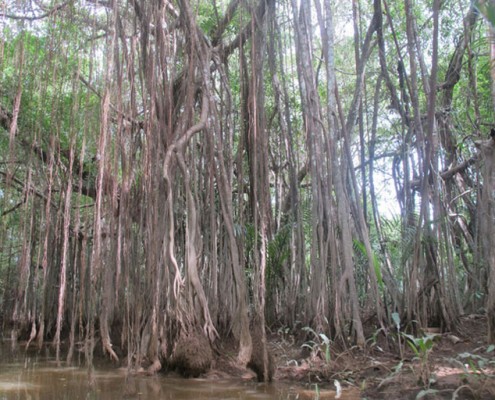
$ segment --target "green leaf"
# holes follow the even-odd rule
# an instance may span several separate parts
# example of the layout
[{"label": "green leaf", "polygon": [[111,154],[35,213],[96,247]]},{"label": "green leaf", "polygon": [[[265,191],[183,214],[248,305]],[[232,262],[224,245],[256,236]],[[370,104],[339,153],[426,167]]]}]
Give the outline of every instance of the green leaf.
[{"label": "green leaf", "polygon": [[439,392],[438,390],[434,389],[428,389],[426,390],[422,390],[417,394],[416,399],[417,400],[422,398],[430,394],[435,394]]},{"label": "green leaf", "polygon": [[330,343],[330,339],[323,333],[320,333],[319,335],[322,340],[324,344],[328,344]]},{"label": "green leaf", "polygon": [[317,338],[318,338],[318,334],[310,327],[303,327],[302,330],[312,334]]},{"label": "green leaf", "polygon": [[308,341],[310,342],[307,342],[301,345],[301,348],[305,348],[305,347],[311,350],[312,351],[316,345],[316,343],[312,341]]},{"label": "green leaf", "polygon": [[404,338],[405,337],[416,346],[418,346],[418,344],[419,338],[417,338],[414,336],[410,334],[403,333]]},{"label": "green leaf", "polygon": [[421,356],[420,355],[420,353],[417,347],[414,342],[408,341],[407,343],[412,350],[416,356],[417,357]]},{"label": "green leaf", "polygon": [[326,363],[329,363],[331,359],[330,348],[330,347],[327,343],[325,350],[325,359]]},{"label": "green leaf", "polygon": [[320,395],[320,392],[318,384],[315,384],[315,393],[316,399],[319,399]]},{"label": "green leaf", "polygon": [[398,331],[400,331],[400,326],[401,320],[400,322],[400,317],[399,313],[395,312],[391,315],[394,322]]},{"label": "green leaf", "polygon": [[[373,269],[374,269],[378,284],[383,291],[384,284],[382,275],[381,270],[381,266],[379,258],[376,253],[372,251],[371,255],[372,259]],[[354,240],[354,245],[355,249],[359,251],[359,253],[364,257],[362,258],[366,258],[368,257],[365,244],[363,242],[356,240]]]},{"label": "green leaf", "polygon": [[482,1],[481,0],[477,0],[476,2],[475,0],[475,6],[482,14],[491,24],[493,26],[495,26],[495,4],[491,1],[486,0]]},{"label": "green leaf", "polygon": [[495,349],[495,345],[491,344],[493,345],[489,345],[486,351],[486,353],[490,353],[494,351]]},{"label": "green leaf", "polygon": [[394,372],[394,374],[395,374],[399,373],[402,369],[403,365],[403,361],[400,361],[396,366],[392,368]]}]

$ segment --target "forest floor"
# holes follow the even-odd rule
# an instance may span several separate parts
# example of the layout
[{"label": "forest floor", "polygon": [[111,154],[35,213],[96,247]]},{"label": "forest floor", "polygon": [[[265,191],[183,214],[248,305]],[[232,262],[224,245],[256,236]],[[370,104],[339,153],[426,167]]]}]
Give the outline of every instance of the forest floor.
[{"label": "forest floor", "polygon": [[[400,345],[396,335],[375,335],[377,339],[369,339],[366,350],[355,348],[343,350],[336,349],[331,342],[324,342],[326,338],[311,332],[314,337],[299,345],[295,338],[280,331],[270,334],[269,347],[275,363],[274,381],[292,384],[300,399],[378,399],[495,399],[495,348],[486,344],[486,318],[481,315],[470,315],[461,318],[457,325],[455,333],[429,334],[431,339],[419,339],[411,337],[415,342],[416,353],[408,343],[405,336],[401,335]],[[212,370],[208,375],[213,379],[236,375],[233,357],[224,354],[217,359]],[[247,374],[239,370],[236,377],[244,379],[255,379],[254,375]],[[342,395],[337,397],[336,386],[342,387]],[[326,343],[330,344],[327,351]]]}]

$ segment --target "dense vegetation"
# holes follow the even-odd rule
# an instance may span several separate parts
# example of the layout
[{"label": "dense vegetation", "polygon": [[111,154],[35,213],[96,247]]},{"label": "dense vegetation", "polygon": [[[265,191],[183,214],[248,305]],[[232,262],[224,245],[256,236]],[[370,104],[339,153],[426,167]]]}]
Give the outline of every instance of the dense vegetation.
[{"label": "dense vegetation", "polygon": [[455,330],[457,318],[466,312],[487,313],[489,320],[488,340],[495,343],[494,122],[495,77],[491,3],[462,0],[347,1],[203,0],[17,0],[0,3],[0,225],[0,313],[4,331],[40,346],[49,339],[59,351],[65,340],[68,360],[81,344],[90,362],[96,342],[114,360],[125,354],[130,365],[148,365],[151,372],[180,357],[179,343],[195,343],[198,348],[232,337],[238,345],[238,362],[245,366],[255,353],[262,361],[261,375],[269,376],[266,328],[300,332],[307,326],[336,342],[365,346],[367,335],[392,329],[398,314],[406,332],[428,327]]}]

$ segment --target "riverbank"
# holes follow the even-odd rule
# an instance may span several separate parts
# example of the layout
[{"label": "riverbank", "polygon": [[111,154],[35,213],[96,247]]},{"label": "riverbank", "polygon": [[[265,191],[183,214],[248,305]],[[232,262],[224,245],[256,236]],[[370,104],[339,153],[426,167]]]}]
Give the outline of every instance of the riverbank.
[{"label": "riverbank", "polygon": [[[461,318],[456,327],[456,332],[439,333],[432,329],[416,337],[390,333],[386,336],[380,332],[369,337],[366,350],[353,347],[345,349],[339,348],[323,336],[310,331],[306,341],[298,342],[297,338],[280,330],[270,333],[269,346],[275,364],[274,381],[297,384],[302,398],[321,398],[336,398],[338,387],[353,396],[340,398],[391,399],[480,399],[487,400],[495,398],[495,348],[486,344],[486,318],[482,315],[468,315]],[[255,373],[235,368],[235,354],[227,350],[216,360],[212,369],[204,376],[210,379],[233,377],[240,379],[256,380]]]},{"label": "riverbank", "polygon": [[[476,399],[487,400],[495,398],[495,347],[486,343],[486,318],[482,315],[466,315],[459,320],[455,332],[438,333],[431,329],[416,337],[390,332],[387,336],[381,331],[368,333],[367,345],[364,350],[356,347],[342,348],[323,335],[309,330],[303,330],[297,335],[282,329],[268,331],[268,346],[273,363],[273,382],[269,384],[257,383],[256,372],[238,367],[236,362],[237,350],[233,343],[225,342],[216,343],[213,362],[208,372],[201,374],[198,379],[184,380],[176,372],[163,370],[150,377],[145,368],[131,373],[122,363],[118,366],[107,358],[95,357],[95,376],[111,376],[114,383],[111,390],[119,395],[120,386],[126,386],[126,398],[145,399],[138,393],[150,393],[158,390],[160,397],[171,382],[179,387],[192,386],[196,394],[205,388],[234,387],[240,392],[239,399],[252,398],[242,390],[267,399],[329,399],[338,398],[342,400],[415,399]],[[52,347],[47,345],[42,353],[33,348],[26,351],[24,343],[19,343],[18,351],[12,355],[9,350],[5,350],[2,359],[7,378],[0,382],[0,393],[37,392],[44,393],[42,387],[46,379],[35,380],[39,366],[45,363],[52,367],[42,369],[43,376],[49,373],[54,382],[65,384],[71,379],[76,379],[81,391],[103,390],[89,384],[83,354],[74,360],[79,366],[60,364],[54,364]],[[222,398],[222,392],[209,389],[216,396],[203,398]]]}]

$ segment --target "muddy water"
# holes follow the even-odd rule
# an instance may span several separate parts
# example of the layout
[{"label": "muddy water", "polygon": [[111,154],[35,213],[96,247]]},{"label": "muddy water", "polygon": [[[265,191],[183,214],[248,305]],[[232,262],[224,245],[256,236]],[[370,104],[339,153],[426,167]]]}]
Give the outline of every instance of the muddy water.
[{"label": "muddy water", "polygon": [[[209,380],[172,378],[159,374],[151,377],[141,376],[129,376],[124,369],[118,369],[110,364],[97,364],[90,375],[81,359],[81,366],[58,365],[50,354],[26,353],[22,350],[14,353],[4,345],[0,345],[0,400],[98,400],[145,399],[149,400],[182,399],[246,399],[308,399],[317,398],[314,389],[278,383],[262,384],[251,382],[227,381],[213,381]],[[355,400],[361,398],[356,391],[345,390],[340,397],[341,400]],[[320,390],[320,398],[333,399],[336,394],[334,390]]]}]

